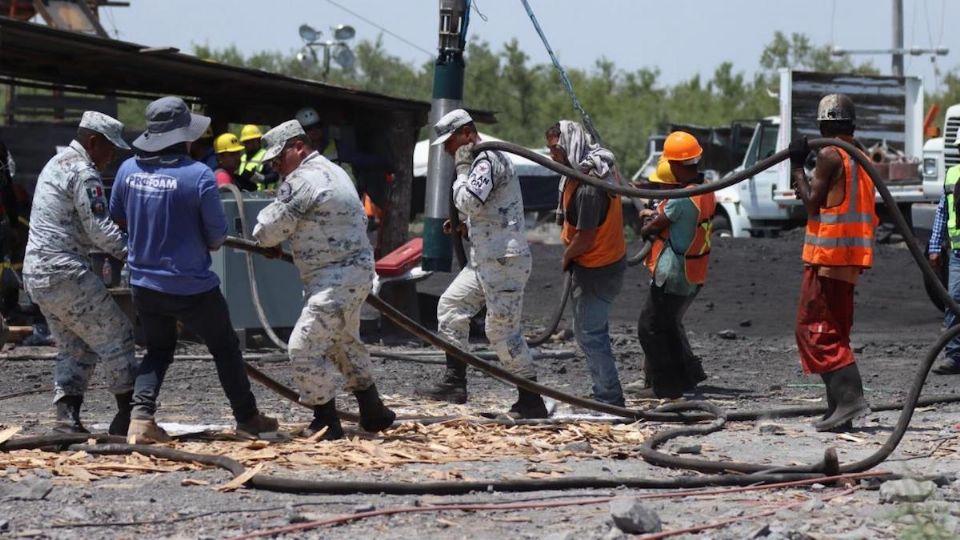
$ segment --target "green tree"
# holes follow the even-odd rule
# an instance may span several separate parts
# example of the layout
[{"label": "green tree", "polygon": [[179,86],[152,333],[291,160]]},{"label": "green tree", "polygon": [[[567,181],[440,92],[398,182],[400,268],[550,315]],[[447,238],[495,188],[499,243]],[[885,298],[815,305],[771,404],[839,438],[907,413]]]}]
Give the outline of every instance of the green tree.
[{"label": "green tree", "polygon": [[[815,45],[806,35],[775,32],[760,58],[761,70],[751,78],[728,61],[721,64],[708,77],[696,74],[671,86],[662,84],[656,67],[626,72],[603,56],[589,69],[568,69],[568,74],[580,100],[608,146],[617,155],[623,171],[629,175],[643,162],[648,135],[663,131],[669,123],[687,123],[708,126],[728,125],[732,121],[750,121],[777,113],[777,69],[784,67],[809,70],[877,73],[871,64],[853,64],[849,59],[832,57],[828,47]],[[481,127],[484,131],[525,146],[542,147],[544,130],[561,118],[581,121],[552,64],[534,65],[515,39],[495,50],[487,41],[471,38],[465,52],[465,106],[497,112],[497,125]],[[417,65],[407,63],[390,53],[379,38],[373,41],[361,40],[354,48],[358,62],[351,70],[332,69],[325,81],[343,86],[428,101],[431,97],[433,61]],[[262,69],[308,79],[322,80],[322,66],[300,64],[294,53],[262,52],[246,57],[233,46],[218,50],[198,45],[194,54],[219,62]],[[960,76],[954,72],[945,79],[943,99],[960,100]]]},{"label": "green tree", "polygon": [[771,75],[775,75],[777,69],[786,67],[794,69],[827,72],[847,72],[859,74],[880,74],[870,62],[855,64],[847,57],[833,57],[829,45],[817,46],[812,44],[809,37],[800,33],[792,33],[789,38],[782,31],[776,31],[772,40],[765,48],[761,55],[760,62],[761,67]]}]

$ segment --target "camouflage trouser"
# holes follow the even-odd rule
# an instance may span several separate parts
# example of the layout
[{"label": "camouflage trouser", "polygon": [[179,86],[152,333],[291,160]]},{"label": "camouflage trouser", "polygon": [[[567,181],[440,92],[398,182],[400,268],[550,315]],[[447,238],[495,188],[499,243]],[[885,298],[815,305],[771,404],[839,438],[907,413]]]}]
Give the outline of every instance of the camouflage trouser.
[{"label": "camouflage trouser", "polygon": [[457,275],[440,298],[437,311],[439,333],[462,348],[466,347],[469,336],[469,319],[478,313],[486,301],[485,333],[503,365],[515,374],[528,378],[536,376],[531,354],[521,331],[523,292],[531,271],[531,256],[520,256],[472,262]]},{"label": "camouflage trouser", "polygon": [[308,298],[289,340],[288,351],[294,370],[294,382],[300,394],[300,402],[313,407],[327,402],[336,396],[336,374],[338,370],[346,379],[345,390],[352,391],[367,389],[373,382],[369,352],[359,338],[360,313],[362,304],[372,288],[370,283],[349,285],[333,284],[326,286],[307,286]]},{"label": "camouflage trouser", "polygon": [[54,402],[66,395],[81,395],[85,393],[90,378],[99,359],[105,370],[110,393],[119,394],[132,390],[137,368],[132,325],[108,292],[101,279],[89,270],[76,277],[60,278],[24,276],[24,284],[33,301],[38,304],[58,345],[58,353],[54,375]]}]

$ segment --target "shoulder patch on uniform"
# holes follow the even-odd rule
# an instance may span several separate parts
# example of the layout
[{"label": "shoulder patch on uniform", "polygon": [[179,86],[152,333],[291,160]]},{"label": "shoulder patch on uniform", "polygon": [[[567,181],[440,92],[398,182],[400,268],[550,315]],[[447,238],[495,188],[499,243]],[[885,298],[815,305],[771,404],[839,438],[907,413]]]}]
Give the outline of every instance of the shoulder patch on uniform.
[{"label": "shoulder patch on uniform", "polygon": [[288,202],[292,199],[293,193],[292,187],[289,182],[285,181],[278,187],[276,198],[280,201],[284,203]]},{"label": "shoulder patch on uniform", "polygon": [[488,159],[481,159],[476,162],[472,168],[466,184],[466,189],[474,196],[481,201],[485,203],[493,187],[492,165]]},{"label": "shoulder patch on uniform", "polygon": [[87,184],[85,189],[90,205],[91,211],[96,217],[101,218],[105,216],[107,212],[107,206],[102,185],[92,182]]}]

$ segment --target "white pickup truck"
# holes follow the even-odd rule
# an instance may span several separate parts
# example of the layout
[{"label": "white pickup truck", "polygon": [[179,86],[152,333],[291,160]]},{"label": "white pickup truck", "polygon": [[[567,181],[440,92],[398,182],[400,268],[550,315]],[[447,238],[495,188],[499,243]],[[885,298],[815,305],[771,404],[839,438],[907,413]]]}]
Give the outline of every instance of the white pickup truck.
[{"label": "white pickup truck", "polygon": [[[924,145],[922,170],[923,178],[923,190],[931,202],[911,205],[911,216],[913,229],[919,240],[925,244],[929,241],[937,205],[944,190],[943,186],[946,172],[949,168],[960,164],[960,149],[957,145],[960,140],[960,103],[947,108],[945,114],[943,136],[929,139]],[[932,292],[929,284],[925,284],[931,300],[938,309],[943,310],[943,305]],[[941,281],[945,286],[947,282],[947,265],[943,264],[938,268]],[[941,249],[944,253],[948,248],[944,244]],[[941,260],[948,260],[945,256]]]},{"label": "white pickup truck", "polygon": [[923,204],[916,204],[912,206],[912,222],[916,233],[923,239],[929,238],[930,232],[939,198],[943,193],[943,185],[946,172],[950,167],[960,164],[960,149],[957,145],[960,139],[960,104],[956,104],[947,108],[945,114],[943,136],[927,140],[923,147],[923,160],[922,164],[923,184],[923,193],[930,198],[930,202]]},{"label": "white pickup truck", "polygon": [[[845,93],[853,99],[857,108],[857,140],[867,147],[882,145],[901,158],[885,168],[891,173],[887,185],[908,217],[909,205],[920,202],[936,202],[935,198],[924,191],[919,169],[922,146],[923,89],[919,77],[890,77],[806,72],[780,69],[780,116],[765,118],[757,126],[739,171],[785,148],[794,137],[803,136],[815,138],[820,136],[815,120],[817,107],[821,96],[832,93]],[[788,162],[784,162],[747,180],[717,192],[718,217],[728,223],[733,236],[759,235],[799,226],[805,222],[805,214],[790,185]]]}]

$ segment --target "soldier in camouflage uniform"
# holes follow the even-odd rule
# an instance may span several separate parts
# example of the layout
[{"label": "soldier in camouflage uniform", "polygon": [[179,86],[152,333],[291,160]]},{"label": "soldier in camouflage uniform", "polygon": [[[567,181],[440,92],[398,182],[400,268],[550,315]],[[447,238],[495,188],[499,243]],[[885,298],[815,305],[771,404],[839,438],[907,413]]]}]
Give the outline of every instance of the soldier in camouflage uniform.
[{"label": "soldier in camouflage uniform", "polygon": [[[511,161],[499,151],[485,151],[474,157],[472,147],[481,140],[467,111],[458,108],[444,116],[435,126],[437,137],[433,145],[443,144],[446,152],[454,156],[457,177],[453,185],[453,200],[457,209],[464,214],[471,246],[469,264],[460,272],[441,297],[438,306],[438,332],[462,348],[466,347],[469,334],[469,320],[481,310],[485,300],[487,309],[485,328],[487,337],[502,363],[516,374],[535,381],[536,375],[530,351],[521,333],[523,291],[531,271],[531,254],[524,235],[523,205],[519,182]],[[446,371],[440,382],[432,387],[419,390],[421,395],[434,399],[462,403],[466,401],[466,365],[448,354]],[[547,411],[540,394],[519,389],[519,397],[510,410],[511,416],[529,418],[547,417]]]},{"label": "soldier in camouflage uniform", "polygon": [[54,375],[54,400],[57,410],[56,432],[88,433],[80,421],[80,410],[90,377],[99,359],[105,369],[110,391],[115,395],[118,411],[109,428],[109,434],[126,435],[130,419],[131,398],[136,368],[132,324],[111,297],[100,277],[91,270],[90,250],[102,251],[119,258],[126,258],[126,236],[107,215],[108,209],[100,174],[116,157],[116,148],[130,149],[121,137],[123,125],[105,114],[89,111],[83,114],[76,137],[64,151],[51,159],[40,173],[34,196],[23,273],[25,287],[46,318],[59,348]]},{"label": "soldier in camouflage uniform", "polygon": [[295,370],[294,378],[302,402],[314,407],[314,419],[303,434],[309,436],[326,427],[323,438],[330,441],[344,436],[335,405],[337,370],[347,379],[346,387],[357,397],[363,430],[374,432],[381,431],[392,425],[396,415],[382,403],[370,372],[370,357],[359,337],[360,308],[371,289],[374,276],[373,252],[366,235],[366,218],[355,188],[345,171],[312,149],[309,138],[295,119],[271,129],[261,139],[266,152],[262,160],[284,177],[275,201],[261,211],[253,234],[262,246],[276,246],[289,239],[295,263],[305,286],[306,303],[291,335],[288,351]]}]

